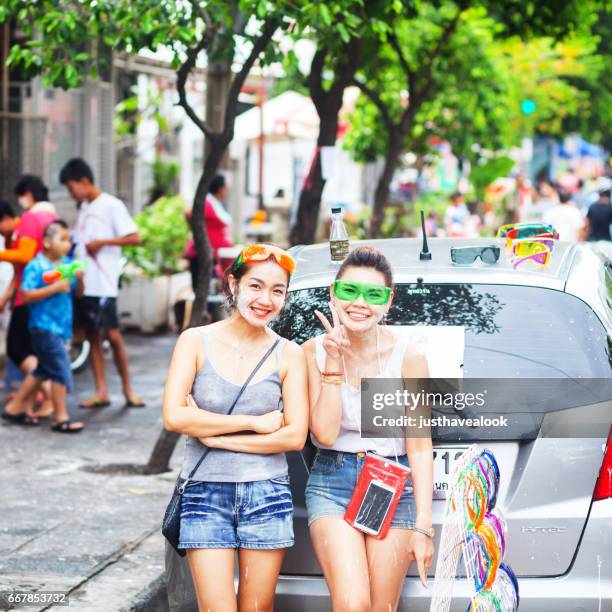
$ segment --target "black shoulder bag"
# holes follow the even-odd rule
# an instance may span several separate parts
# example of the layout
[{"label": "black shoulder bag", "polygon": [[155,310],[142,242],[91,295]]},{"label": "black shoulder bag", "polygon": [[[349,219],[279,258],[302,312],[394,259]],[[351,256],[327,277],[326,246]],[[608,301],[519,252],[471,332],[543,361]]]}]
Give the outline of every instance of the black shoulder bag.
[{"label": "black shoulder bag", "polygon": [[[180,530],[180,519],[182,496],[188,484],[198,469],[210,449],[206,446],[200,458],[186,480],[179,487],[180,477],[177,480],[171,499],[166,509],[162,524],[162,533],[180,556],[186,556],[185,550],[178,547]],[[238,401],[252,379],[280,342],[279,337],[272,345],[256,366],[248,377],[238,393],[227,414],[230,415],[233,411]]]}]

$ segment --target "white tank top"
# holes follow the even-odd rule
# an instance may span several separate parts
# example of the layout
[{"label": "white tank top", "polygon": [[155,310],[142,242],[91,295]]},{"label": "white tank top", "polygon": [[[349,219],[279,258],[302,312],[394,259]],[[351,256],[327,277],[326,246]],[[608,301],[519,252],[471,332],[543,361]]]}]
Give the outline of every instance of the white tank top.
[{"label": "white tank top", "polygon": [[[400,456],[406,453],[405,438],[361,438],[361,399],[360,390],[353,387],[344,381],[341,385],[342,414],[340,429],[334,445],[325,446],[318,442],[312,433],[311,438],[314,445],[321,448],[354,453],[364,451],[371,451],[383,456],[392,457],[396,455]],[[409,339],[406,334],[399,334],[392,332],[395,337],[395,345],[385,367],[376,378],[402,378],[402,365],[406,348],[409,343]],[[316,359],[319,370],[324,372],[326,355],[323,345],[324,334],[315,337]]]}]

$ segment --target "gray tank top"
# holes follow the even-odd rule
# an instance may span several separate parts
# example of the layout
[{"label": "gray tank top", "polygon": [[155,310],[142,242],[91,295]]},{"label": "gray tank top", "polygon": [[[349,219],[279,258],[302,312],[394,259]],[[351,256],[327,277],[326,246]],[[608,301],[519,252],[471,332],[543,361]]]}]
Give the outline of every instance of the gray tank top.
[{"label": "gray tank top", "polygon": [[[249,482],[280,477],[289,473],[285,453],[267,454],[243,453],[218,449],[211,449],[192,478],[195,481],[228,482]],[[207,333],[202,331],[206,360],[194,379],[191,393],[199,408],[226,415],[242,386],[227,379],[214,368],[210,358],[211,353]],[[277,368],[261,380],[256,374],[255,381],[248,385],[235,407],[232,414],[237,415],[261,415],[278,408],[281,402],[280,355],[286,343],[282,338],[275,350],[267,359],[276,360]],[[187,437],[186,442],[181,477],[186,478],[199,460],[204,448],[197,438]]]}]

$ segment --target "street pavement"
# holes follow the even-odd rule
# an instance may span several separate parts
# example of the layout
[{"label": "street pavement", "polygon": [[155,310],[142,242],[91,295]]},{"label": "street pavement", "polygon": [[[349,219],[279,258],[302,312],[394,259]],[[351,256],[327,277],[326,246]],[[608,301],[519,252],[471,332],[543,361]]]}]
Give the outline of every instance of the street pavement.
[{"label": "street pavement", "polygon": [[[160,336],[126,336],[130,368],[135,391],[144,397],[147,403],[145,408],[123,408],[124,400],[110,353],[106,355],[108,376],[112,397],[112,407],[94,410],[79,409],[76,403],[94,393],[90,369],[75,376],[75,390],[69,401],[71,416],[84,422],[87,428],[80,434],[73,435],[50,432],[48,420],[35,427],[0,424],[0,591],[60,591],[69,593],[70,610],[99,611],[154,609],[145,603],[163,587],[164,547],[159,525],[182,457],[182,443],[178,443],[172,462],[173,472],[155,476],[120,473],[106,469],[115,464],[145,465],[162,426],[161,403],[167,368],[176,337],[172,334]],[[61,611],[66,608],[38,606],[30,609]]]}]

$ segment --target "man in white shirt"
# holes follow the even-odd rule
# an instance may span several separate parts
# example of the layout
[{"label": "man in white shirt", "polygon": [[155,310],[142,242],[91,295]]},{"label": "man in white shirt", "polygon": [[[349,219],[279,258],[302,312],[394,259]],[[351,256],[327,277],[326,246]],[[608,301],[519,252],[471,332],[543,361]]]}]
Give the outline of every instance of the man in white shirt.
[{"label": "man in white shirt", "polygon": [[100,190],[95,184],[92,170],[86,162],[78,157],[67,162],[60,172],[60,182],[65,185],[73,199],[80,205],[76,228],[77,258],[87,263],[84,280],[84,297],[75,300],[75,318],[77,325],[82,326],[91,345],[91,360],[96,389],[96,394],[78,405],[83,408],[101,408],[111,404],[104,368],[103,338],[106,333],[112,347],[115,363],[121,378],[127,407],[144,407],[144,401],[133,392],[130,381],[126,349],[119,329],[116,305],[120,268],[121,247],[140,244],[140,240],[136,226],[122,201]]},{"label": "man in white shirt", "polygon": [[559,234],[559,240],[575,242],[580,241],[580,234],[584,224],[584,218],[572,200],[571,195],[567,192],[559,190],[559,203],[549,208],[543,215],[543,222],[553,225]]}]

